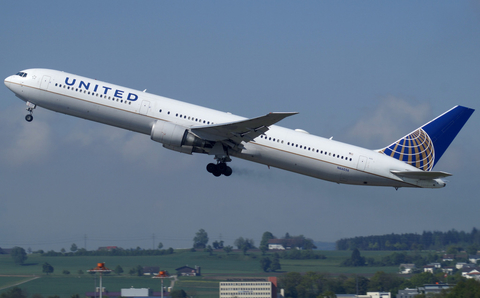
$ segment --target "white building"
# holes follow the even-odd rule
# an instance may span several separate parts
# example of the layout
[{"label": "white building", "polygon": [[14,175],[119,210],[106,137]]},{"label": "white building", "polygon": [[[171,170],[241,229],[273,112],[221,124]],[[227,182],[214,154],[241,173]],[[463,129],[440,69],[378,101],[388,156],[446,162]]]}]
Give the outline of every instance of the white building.
[{"label": "white building", "polygon": [[391,298],[391,293],[387,292],[367,292],[367,294],[365,295],[347,294],[336,294],[336,297],[339,298]]},{"label": "white building", "polygon": [[121,296],[124,297],[146,297],[150,296],[151,292],[152,291],[148,288],[132,288],[121,289]]},{"label": "white building", "polygon": [[234,281],[220,282],[220,290],[219,297],[222,298],[234,298],[232,297],[241,298],[243,297],[248,298],[276,298],[277,294],[276,283],[276,278],[269,278],[269,280],[261,281],[250,281],[246,280],[242,281]]},{"label": "white building", "polygon": [[415,268],[415,264],[400,264],[399,268],[400,270],[400,274],[408,274],[412,273],[412,272]]}]

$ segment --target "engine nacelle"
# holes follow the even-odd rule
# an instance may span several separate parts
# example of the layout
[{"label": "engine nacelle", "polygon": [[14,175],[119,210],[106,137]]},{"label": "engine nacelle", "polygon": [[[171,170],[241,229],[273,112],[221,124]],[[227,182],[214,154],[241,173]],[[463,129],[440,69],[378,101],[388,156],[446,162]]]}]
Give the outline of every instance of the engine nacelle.
[{"label": "engine nacelle", "polygon": [[156,121],[152,127],[151,134],[151,139],[154,141],[159,142],[163,144],[165,148],[177,151],[184,153],[191,154],[194,148],[194,147],[205,148],[206,142],[189,132],[187,128],[182,126],[177,125],[170,122],[162,121]]}]

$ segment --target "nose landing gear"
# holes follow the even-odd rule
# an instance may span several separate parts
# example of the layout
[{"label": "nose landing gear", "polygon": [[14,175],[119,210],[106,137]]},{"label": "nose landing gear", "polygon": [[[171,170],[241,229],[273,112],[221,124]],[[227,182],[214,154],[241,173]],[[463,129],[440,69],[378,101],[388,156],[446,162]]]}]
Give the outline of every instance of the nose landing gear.
[{"label": "nose landing gear", "polygon": [[27,102],[26,105],[27,105],[27,109],[26,110],[30,113],[24,117],[27,122],[31,122],[33,119],[33,111],[36,107],[36,105],[30,102]]}]

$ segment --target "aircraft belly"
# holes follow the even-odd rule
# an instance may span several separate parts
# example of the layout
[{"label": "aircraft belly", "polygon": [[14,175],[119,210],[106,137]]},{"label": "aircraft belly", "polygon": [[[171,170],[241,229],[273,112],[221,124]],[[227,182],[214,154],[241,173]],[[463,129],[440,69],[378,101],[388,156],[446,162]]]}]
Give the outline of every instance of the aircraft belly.
[{"label": "aircraft belly", "polygon": [[294,172],[300,174],[336,183],[358,185],[382,186],[405,187],[412,186],[396,179],[392,179],[373,173],[358,170],[354,168],[320,159],[275,149],[257,144],[247,143],[244,150],[240,153],[232,154],[233,156],[277,168]]}]

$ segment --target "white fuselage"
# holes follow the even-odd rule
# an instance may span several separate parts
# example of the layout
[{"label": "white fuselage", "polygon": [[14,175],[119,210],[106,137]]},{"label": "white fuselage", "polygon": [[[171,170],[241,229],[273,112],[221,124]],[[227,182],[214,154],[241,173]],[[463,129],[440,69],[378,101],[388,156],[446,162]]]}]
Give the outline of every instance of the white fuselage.
[{"label": "white fuselage", "polygon": [[[102,123],[144,134],[150,135],[155,121],[163,121],[170,122],[187,128],[238,121],[246,118],[168,98],[59,71],[46,69],[28,69],[23,72],[29,73],[27,77],[11,76],[5,79],[5,84],[22,100],[50,110]],[[403,187],[419,187],[438,188],[446,185],[441,179],[427,180],[403,179],[395,175],[390,171],[419,171],[417,168],[373,150],[363,148],[308,134],[303,131],[287,129],[273,124],[265,134],[243,144],[244,149],[229,152],[229,155],[266,165],[337,183],[360,185]]]}]

